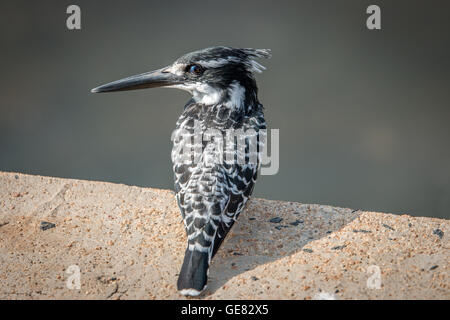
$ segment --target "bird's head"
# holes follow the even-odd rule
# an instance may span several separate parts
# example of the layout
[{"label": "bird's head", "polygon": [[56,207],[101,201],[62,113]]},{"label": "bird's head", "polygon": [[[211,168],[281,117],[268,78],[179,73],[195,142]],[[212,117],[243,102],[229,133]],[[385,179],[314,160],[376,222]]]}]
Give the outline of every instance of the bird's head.
[{"label": "bird's head", "polygon": [[218,104],[223,99],[237,99],[236,95],[243,99],[252,98],[256,99],[257,89],[253,73],[266,69],[254,59],[258,58],[269,58],[271,54],[269,49],[240,49],[228,47],[212,47],[186,54],[179,58],[172,64],[161,69],[129,77],[100,86],[91,90],[93,93],[120,91],[160,87],[178,88],[190,92],[196,101],[208,105]]}]

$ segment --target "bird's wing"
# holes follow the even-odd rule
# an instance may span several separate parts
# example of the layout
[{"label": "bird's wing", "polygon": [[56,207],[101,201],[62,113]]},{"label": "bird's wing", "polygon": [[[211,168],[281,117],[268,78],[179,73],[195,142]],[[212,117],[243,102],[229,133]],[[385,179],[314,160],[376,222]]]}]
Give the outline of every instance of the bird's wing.
[{"label": "bird's wing", "polygon": [[231,229],[239,215],[241,213],[253,190],[255,182],[257,178],[257,171],[258,169],[256,165],[237,165],[233,167],[233,172],[227,175],[228,184],[230,189],[229,200],[225,209],[221,215],[221,220],[219,225],[217,231],[212,252],[212,257],[214,256],[228,233]]},{"label": "bird's wing", "polygon": [[[261,113],[253,117],[249,118],[245,128],[245,150],[237,148],[234,153],[234,164],[229,166],[224,165],[230,191],[229,201],[226,208],[222,214],[221,224],[219,226],[214,245],[212,256],[214,256],[239,215],[241,213],[253,191],[261,161],[261,152],[264,146],[264,140],[261,138],[259,129],[264,129],[265,125],[263,114]],[[240,164],[239,159],[245,159],[244,163]],[[258,129],[251,131],[247,129]]]},{"label": "bird's wing", "polygon": [[[177,194],[177,199],[185,226],[188,238],[188,248],[195,249],[208,253],[210,261],[213,257],[244,207],[252,192],[256,179],[260,161],[258,152],[261,143],[260,139],[248,139],[245,150],[235,152],[235,162],[229,165],[222,162],[214,162],[217,156],[217,145],[213,142],[202,141],[201,158],[194,162],[186,163],[180,157],[187,142],[178,136],[174,140],[174,147],[172,151],[172,159],[174,163],[175,183],[175,190]],[[182,119],[183,127],[187,127],[188,120]],[[247,162],[240,164],[238,159],[243,157]],[[189,136],[193,135],[191,126],[191,131],[184,131]],[[250,147],[252,141],[257,143],[257,147]],[[248,162],[249,158],[258,160]],[[213,158],[212,163],[206,159]],[[255,131],[254,135],[259,136]],[[247,138],[251,137],[246,133]]]},{"label": "bird's wing", "polygon": [[[255,167],[247,166],[234,166],[233,171],[231,174],[222,166],[216,165],[210,168],[206,167],[193,169],[189,180],[182,189],[177,193],[177,199],[183,218],[188,238],[188,244],[189,248],[204,252],[208,251],[210,261],[215,254],[245,205],[253,189],[256,178],[257,171]],[[186,166],[184,170],[189,170]]]},{"label": "bird's wing", "polygon": [[[222,214],[225,212],[230,200],[230,190],[225,171],[220,166],[216,165],[210,167],[204,166],[192,167],[185,165],[179,167],[176,174],[181,178],[175,180],[178,186],[177,199],[183,219],[188,238],[188,245],[189,249],[204,252],[208,252],[209,260],[212,258],[212,251],[214,242],[218,229],[222,223]],[[181,171],[187,171],[182,174]]]}]

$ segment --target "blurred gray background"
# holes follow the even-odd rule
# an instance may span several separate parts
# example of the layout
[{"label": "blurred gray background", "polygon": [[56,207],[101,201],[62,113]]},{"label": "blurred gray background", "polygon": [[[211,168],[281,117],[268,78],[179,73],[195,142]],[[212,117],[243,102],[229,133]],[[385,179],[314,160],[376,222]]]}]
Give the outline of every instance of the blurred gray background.
[{"label": "blurred gray background", "polygon": [[[214,45],[227,45],[239,47],[272,48],[273,58],[262,63],[269,69],[257,78],[269,128],[280,128],[280,170],[277,175],[261,177],[254,191],[257,197],[341,206],[396,213],[450,218],[450,206],[450,89],[449,1],[271,1],[55,1],[1,1],[0,8],[1,57],[0,90],[0,170],[54,176],[109,181],[141,186],[173,188],[170,155],[170,135],[188,97],[187,93],[171,89],[158,89],[110,94],[91,94],[88,90],[100,84],[167,65],[183,53]],[[82,31],[69,31],[66,27],[66,9],[69,4],[79,4],[82,12]],[[366,7],[377,3],[382,9],[382,31],[371,31],[366,28]]]}]

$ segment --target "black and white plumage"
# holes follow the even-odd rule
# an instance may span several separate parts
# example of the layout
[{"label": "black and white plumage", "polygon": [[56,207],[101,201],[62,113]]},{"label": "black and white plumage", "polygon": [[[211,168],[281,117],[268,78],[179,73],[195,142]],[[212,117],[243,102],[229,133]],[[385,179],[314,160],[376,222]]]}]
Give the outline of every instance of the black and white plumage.
[{"label": "black and white plumage", "polygon": [[[183,263],[178,281],[178,289],[182,294],[194,296],[199,294],[206,288],[208,269],[211,261],[239,215],[242,211],[253,190],[260,164],[260,153],[263,147],[263,140],[260,135],[260,131],[266,128],[262,105],[258,102],[256,81],[253,74],[265,68],[253,59],[270,57],[270,51],[263,49],[239,49],[227,47],[212,47],[184,55],[166,68],[116,81],[94,89],[93,92],[118,91],[162,86],[182,89],[192,93],[192,99],[185,105],[184,110],[177,122],[173,137],[172,156],[176,196],[187,234],[188,242]],[[240,141],[244,146],[236,145]]]}]

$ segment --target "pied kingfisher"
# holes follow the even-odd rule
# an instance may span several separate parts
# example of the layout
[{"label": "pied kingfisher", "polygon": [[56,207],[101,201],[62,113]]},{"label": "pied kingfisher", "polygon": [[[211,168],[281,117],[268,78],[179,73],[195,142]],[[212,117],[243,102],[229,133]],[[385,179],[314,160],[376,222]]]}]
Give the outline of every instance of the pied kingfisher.
[{"label": "pied kingfisher", "polygon": [[[182,295],[198,296],[206,287],[209,267],[211,261],[245,205],[253,190],[261,160],[260,154],[265,142],[260,133],[266,129],[262,104],[258,101],[256,81],[253,74],[266,69],[254,59],[271,57],[269,49],[242,49],[219,46],[205,49],[185,54],[168,67],[118,80],[95,88],[92,92],[108,92],[160,87],[178,88],[188,91],[192,96],[178,120],[172,137],[173,143],[172,156],[176,197],[183,220],[188,240],[187,247],[177,286]],[[235,137],[240,141],[244,141],[244,149],[234,145]],[[228,135],[231,130],[241,134]],[[217,134],[229,137],[222,140]],[[220,161],[225,153],[226,160]],[[204,136],[197,139],[198,134]],[[221,147],[226,146],[225,151]]]}]

